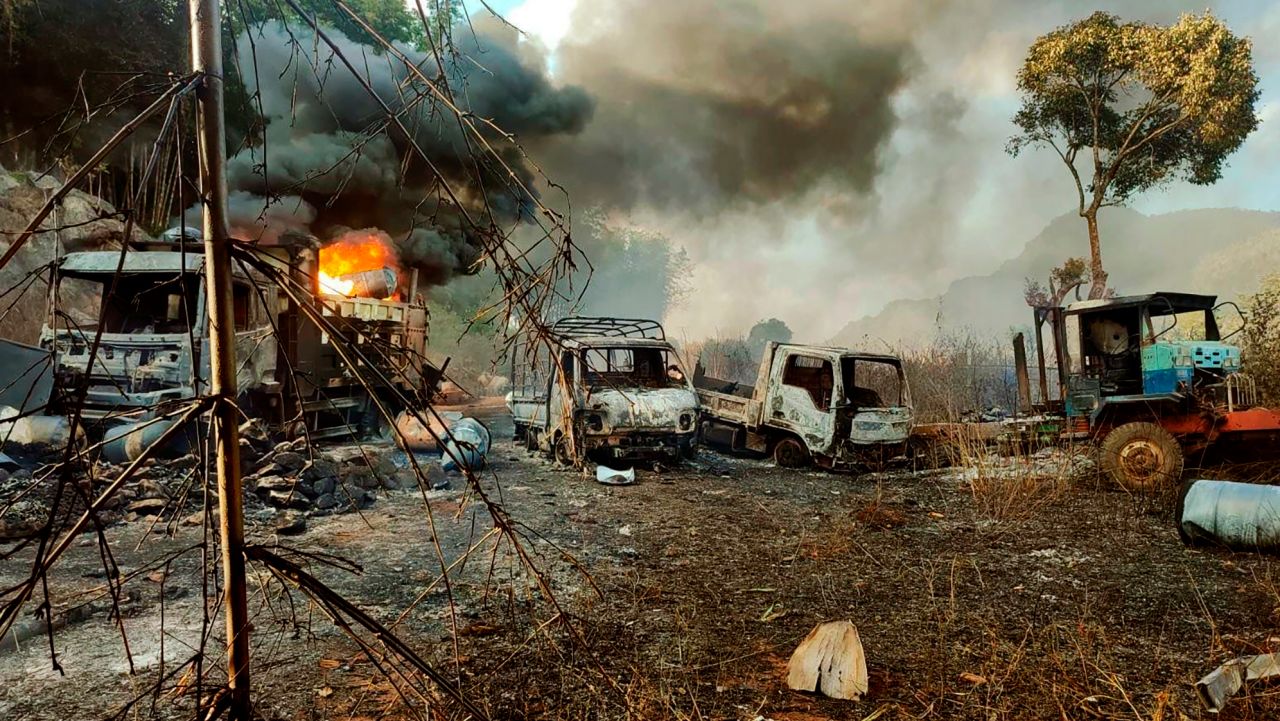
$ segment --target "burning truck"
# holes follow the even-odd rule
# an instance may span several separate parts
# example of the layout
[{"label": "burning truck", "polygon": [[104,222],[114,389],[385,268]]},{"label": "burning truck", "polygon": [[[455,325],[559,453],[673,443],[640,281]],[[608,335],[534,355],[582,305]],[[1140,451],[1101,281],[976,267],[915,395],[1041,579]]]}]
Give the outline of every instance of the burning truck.
[{"label": "burning truck", "polygon": [[[429,313],[416,291],[416,271],[402,289],[392,250],[374,236],[321,247],[314,237],[295,233],[272,245],[251,246],[253,262],[234,262],[233,293],[239,403],[242,410],[282,436],[321,438],[384,431],[375,397],[394,412],[400,410],[397,398],[425,397],[435,391],[442,373],[425,359]],[[39,343],[51,356],[55,390],[47,405],[52,413],[68,413],[83,395],[83,418],[107,432],[141,422],[166,403],[207,393],[209,376],[208,325],[203,248],[194,229],[173,229],[161,241],[131,244],[123,254],[117,250],[70,253],[55,263],[50,307]],[[100,330],[100,344],[90,366],[91,347]],[[342,348],[362,348],[358,361]]]}]

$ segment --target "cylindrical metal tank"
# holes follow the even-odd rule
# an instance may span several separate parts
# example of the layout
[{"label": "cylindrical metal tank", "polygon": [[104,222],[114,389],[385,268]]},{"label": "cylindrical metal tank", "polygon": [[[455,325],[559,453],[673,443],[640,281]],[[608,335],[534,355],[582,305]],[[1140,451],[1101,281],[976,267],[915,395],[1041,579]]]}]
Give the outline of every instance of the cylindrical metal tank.
[{"label": "cylindrical metal tank", "polygon": [[[17,410],[6,406],[0,406],[0,443],[32,444],[47,445],[56,448],[65,448],[71,440],[71,425],[69,419],[63,416],[36,415],[14,418],[19,415]],[[76,435],[76,445],[81,446],[84,441],[83,427],[78,427]]]},{"label": "cylindrical metal tank", "polygon": [[443,469],[449,471],[458,469],[460,464],[474,471],[483,468],[486,462],[486,456],[491,438],[488,428],[478,420],[468,417],[463,417],[450,425],[448,436],[441,462]]},{"label": "cylindrical metal tank", "polygon": [[407,451],[417,451],[438,452],[440,447],[435,438],[446,438],[449,425],[462,418],[461,413],[453,412],[442,412],[437,415],[426,413],[421,414],[427,419],[430,430],[420,422],[414,414],[403,410],[396,419],[395,426],[403,436]]},{"label": "cylindrical metal tank", "polygon": [[391,297],[396,291],[398,279],[396,272],[390,268],[382,268],[343,275],[335,279],[341,282],[352,282],[352,287],[348,295],[354,297],[383,299]]},{"label": "cylindrical metal tank", "polygon": [[[147,420],[116,426],[107,430],[103,435],[102,457],[110,463],[119,464],[129,463],[137,458],[160,438],[162,434],[176,423],[176,418],[162,420]],[[154,457],[161,458],[175,458],[190,452],[190,434],[180,431],[170,438]]]},{"label": "cylindrical metal tank", "polygon": [[1280,487],[1275,486],[1214,480],[1191,480],[1184,487],[1177,514],[1179,534],[1186,543],[1217,543],[1233,548],[1245,550],[1280,550]]}]

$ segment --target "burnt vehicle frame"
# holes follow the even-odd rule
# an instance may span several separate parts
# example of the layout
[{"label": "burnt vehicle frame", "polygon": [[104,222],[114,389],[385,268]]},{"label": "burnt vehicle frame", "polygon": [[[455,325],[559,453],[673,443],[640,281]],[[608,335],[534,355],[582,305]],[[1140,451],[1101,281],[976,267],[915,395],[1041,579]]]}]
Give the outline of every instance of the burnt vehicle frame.
[{"label": "burnt vehicle frame", "polygon": [[511,368],[511,391],[506,398],[515,423],[515,434],[529,449],[549,454],[564,464],[573,465],[589,458],[623,464],[652,461],[674,461],[692,454],[696,443],[697,398],[673,346],[667,341],[661,323],[646,319],[574,316],[552,323],[545,338],[525,338],[514,347]]}]

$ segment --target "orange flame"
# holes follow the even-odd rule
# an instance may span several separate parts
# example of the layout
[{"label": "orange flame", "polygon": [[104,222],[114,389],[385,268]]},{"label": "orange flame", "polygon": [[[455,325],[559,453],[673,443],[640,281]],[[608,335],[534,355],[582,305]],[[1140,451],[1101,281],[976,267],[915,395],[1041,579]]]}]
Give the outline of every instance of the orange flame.
[{"label": "orange flame", "polygon": [[368,270],[387,268],[399,271],[394,252],[385,234],[371,231],[353,231],[334,242],[319,249],[319,283],[321,292],[333,295],[351,296],[354,282],[339,280],[341,276]]}]

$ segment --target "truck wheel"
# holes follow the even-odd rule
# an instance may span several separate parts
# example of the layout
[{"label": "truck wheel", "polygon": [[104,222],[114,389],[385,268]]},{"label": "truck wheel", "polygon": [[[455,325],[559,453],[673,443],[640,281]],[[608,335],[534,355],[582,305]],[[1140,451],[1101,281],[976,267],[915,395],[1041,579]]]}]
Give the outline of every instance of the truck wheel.
[{"label": "truck wheel", "polygon": [[1101,443],[1099,461],[1102,472],[1115,483],[1126,490],[1141,492],[1150,492],[1172,487],[1180,480],[1184,464],[1183,451],[1177,440],[1161,426],[1148,422],[1133,422],[1119,426],[1108,433]]},{"label": "truck wheel", "polygon": [[554,446],[554,458],[558,464],[566,467],[575,465],[570,451],[568,438],[566,435],[562,435],[556,439]]},{"label": "truck wheel", "polygon": [[780,440],[775,444],[773,453],[774,459],[778,466],[786,468],[800,468],[809,464],[809,455],[807,450],[798,439],[788,437]]}]

